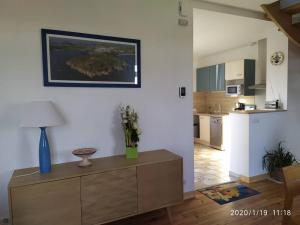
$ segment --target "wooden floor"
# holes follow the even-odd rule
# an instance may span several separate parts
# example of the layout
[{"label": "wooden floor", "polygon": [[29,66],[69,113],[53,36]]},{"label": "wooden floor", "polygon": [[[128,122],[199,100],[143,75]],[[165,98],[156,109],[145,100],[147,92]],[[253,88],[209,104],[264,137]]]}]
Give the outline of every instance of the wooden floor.
[{"label": "wooden floor", "polygon": [[[187,200],[182,204],[177,206],[172,207],[173,218],[176,225],[253,225],[264,225],[268,224],[273,225],[281,224],[281,216],[273,215],[273,210],[282,209],[283,205],[283,186],[267,180],[247,185],[260,192],[258,195],[223,205],[219,205],[198,192],[195,199]],[[109,225],[169,225],[170,223],[168,219],[166,210],[162,209],[153,212],[112,223]],[[230,216],[231,210],[257,210],[268,210],[268,216]],[[295,208],[300,209],[300,199],[295,201]]]}]

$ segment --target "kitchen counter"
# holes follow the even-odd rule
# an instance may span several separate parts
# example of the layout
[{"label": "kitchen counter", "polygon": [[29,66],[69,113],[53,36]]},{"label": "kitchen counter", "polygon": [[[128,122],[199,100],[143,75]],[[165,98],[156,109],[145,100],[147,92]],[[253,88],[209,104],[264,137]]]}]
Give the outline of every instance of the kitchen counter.
[{"label": "kitchen counter", "polygon": [[266,171],[262,169],[261,163],[262,159],[266,152],[266,150],[272,149],[280,141],[286,138],[284,126],[286,122],[287,110],[262,110],[255,110],[251,113],[247,112],[234,113],[230,113],[229,117],[230,123],[228,129],[230,133],[229,142],[230,159],[239,159],[237,160],[230,160],[229,170],[234,174],[244,177],[248,180],[254,177],[262,175],[266,173]]},{"label": "kitchen counter", "polygon": [[226,116],[230,114],[228,113],[203,113],[195,112],[192,114],[196,115],[209,116]]},{"label": "kitchen counter", "polygon": [[243,114],[249,114],[264,113],[280,112],[284,112],[288,110],[280,109],[257,109],[255,110],[244,110],[234,111],[230,113]]}]

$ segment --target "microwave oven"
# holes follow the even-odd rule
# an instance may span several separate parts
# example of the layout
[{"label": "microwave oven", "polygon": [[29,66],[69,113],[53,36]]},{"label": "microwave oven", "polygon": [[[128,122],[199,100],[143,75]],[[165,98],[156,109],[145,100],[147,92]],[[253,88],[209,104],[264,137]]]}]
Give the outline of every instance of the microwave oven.
[{"label": "microwave oven", "polygon": [[226,85],[226,94],[230,96],[237,96],[242,95],[242,85]]}]

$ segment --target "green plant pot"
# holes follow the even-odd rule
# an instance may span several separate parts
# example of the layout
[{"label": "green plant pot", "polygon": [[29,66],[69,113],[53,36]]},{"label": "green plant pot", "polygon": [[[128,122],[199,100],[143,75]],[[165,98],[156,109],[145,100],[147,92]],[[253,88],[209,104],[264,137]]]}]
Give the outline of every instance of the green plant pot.
[{"label": "green plant pot", "polygon": [[135,159],[139,156],[138,155],[137,147],[126,147],[126,158],[129,159]]}]

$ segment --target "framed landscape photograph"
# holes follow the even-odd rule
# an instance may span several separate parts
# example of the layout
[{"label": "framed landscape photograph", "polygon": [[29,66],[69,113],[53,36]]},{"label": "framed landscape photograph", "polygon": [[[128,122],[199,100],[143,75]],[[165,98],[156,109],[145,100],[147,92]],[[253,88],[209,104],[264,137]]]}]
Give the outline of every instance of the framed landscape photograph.
[{"label": "framed landscape photograph", "polygon": [[45,29],[41,29],[42,41],[43,65],[44,86],[77,87],[124,87],[141,88],[141,67],[140,40],[96,35]]}]

